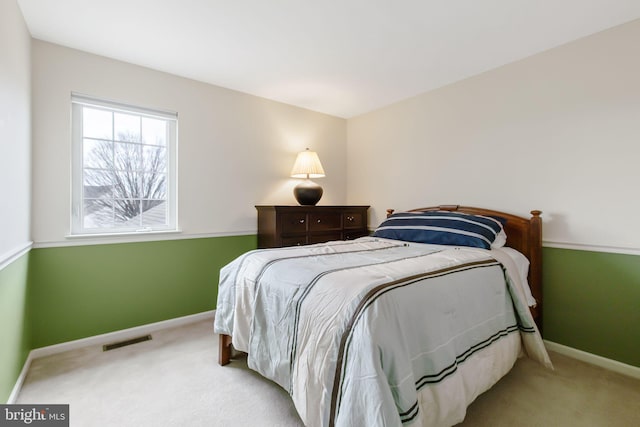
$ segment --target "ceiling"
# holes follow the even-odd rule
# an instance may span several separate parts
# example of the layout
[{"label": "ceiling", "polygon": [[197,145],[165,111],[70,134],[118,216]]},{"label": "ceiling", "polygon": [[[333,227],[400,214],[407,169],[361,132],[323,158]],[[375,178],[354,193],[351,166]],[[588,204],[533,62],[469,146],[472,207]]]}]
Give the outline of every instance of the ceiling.
[{"label": "ceiling", "polygon": [[634,0],[222,0],[17,0],[33,38],[54,43],[344,118],[349,118],[486,71],[608,28],[640,18],[640,1]]}]

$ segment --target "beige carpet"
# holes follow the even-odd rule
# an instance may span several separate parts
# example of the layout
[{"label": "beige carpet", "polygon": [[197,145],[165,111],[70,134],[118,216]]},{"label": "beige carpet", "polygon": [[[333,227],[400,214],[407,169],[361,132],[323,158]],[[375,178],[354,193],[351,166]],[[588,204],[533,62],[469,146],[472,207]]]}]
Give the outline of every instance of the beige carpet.
[{"label": "beige carpet", "polygon": [[[32,364],[17,403],[69,403],[71,426],[79,427],[100,426],[136,427],[181,426],[302,426],[288,395],[278,386],[247,369],[246,360],[239,358],[224,368],[217,365],[217,337],[213,334],[211,320],[190,325],[153,333],[153,340],[106,352],[100,347],[91,347],[37,359]],[[552,353],[556,370],[551,372],[526,359],[519,360],[513,370],[493,388],[481,396],[470,406],[463,426],[582,426],[640,426],[640,381]]]}]

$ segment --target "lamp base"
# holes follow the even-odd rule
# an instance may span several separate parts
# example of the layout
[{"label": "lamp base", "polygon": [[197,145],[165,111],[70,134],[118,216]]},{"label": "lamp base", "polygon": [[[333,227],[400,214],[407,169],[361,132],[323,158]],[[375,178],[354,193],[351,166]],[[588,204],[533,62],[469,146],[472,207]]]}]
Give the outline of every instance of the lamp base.
[{"label": "lamp base", "polygon": [[321,186],[314,182],[308,179],[297,185],[294,189],[294,195],[299,204],[302,205],[311,206],[316,205],[321,198],[323,194],[323,190]]}]

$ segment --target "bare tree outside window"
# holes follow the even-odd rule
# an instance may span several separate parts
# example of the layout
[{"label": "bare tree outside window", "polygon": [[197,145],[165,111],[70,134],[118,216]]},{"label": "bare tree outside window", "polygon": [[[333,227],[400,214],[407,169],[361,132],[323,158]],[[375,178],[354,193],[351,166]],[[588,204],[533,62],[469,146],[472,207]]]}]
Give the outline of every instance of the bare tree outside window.
[{"label": "bare tree outside window", "polygon": [[135,230],[167,227],[169,223],[168,185],[169,187],[168,149],[169,129],[166,120],[143,115],[86,106],[80,106],[81,110],[82,129],[80,133],[82,145],[81,227],[86,230],[93,229]]},{"label": "bare tree outside window", "polygon": [[142,214],[157,206],[165,204],[166,195],[166,151],[165,147],[144,146],[140,144],[130,135],[120,134],[117,139],[123,142],[96,141],[88,159],[91,164],[113,165],[113,168],[84,168],[85,215],[92,215],[91,220],[102,225],[112,222],[123,224],[128,223],[133,219],[140,219],[139,227],[145,226]]}]

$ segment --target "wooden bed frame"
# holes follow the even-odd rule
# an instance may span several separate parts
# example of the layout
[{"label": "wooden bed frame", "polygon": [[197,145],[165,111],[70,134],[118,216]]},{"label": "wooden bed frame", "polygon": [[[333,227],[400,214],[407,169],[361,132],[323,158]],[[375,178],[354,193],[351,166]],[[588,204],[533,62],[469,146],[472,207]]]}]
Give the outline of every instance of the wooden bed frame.
[{"label": "wooden bed frame", "polygon": [[[408,212],[449,211],[488,216],[499,217],[505,220],[504,229],[507,236],[506,246],[513,248],[524,254],[530,261],[528,280],[532,294],[537,302],[536,308],[531,306],[530,310],[540,332],[542,333],[542,310],[543,306],[542,291],[542,221],[540,217],[542,212],[538,210],[531,211],[531,218],[525,218],[503,212],[481,208],[456,205],[440,205],[438,206],[428,207],[409,210]],[[219,339],[219,354],[218,361],[221,366],[229,363],[232,355],[232,336],[220,334]],[[387,217],[394,213],[394,209],[387,209]]]}]

